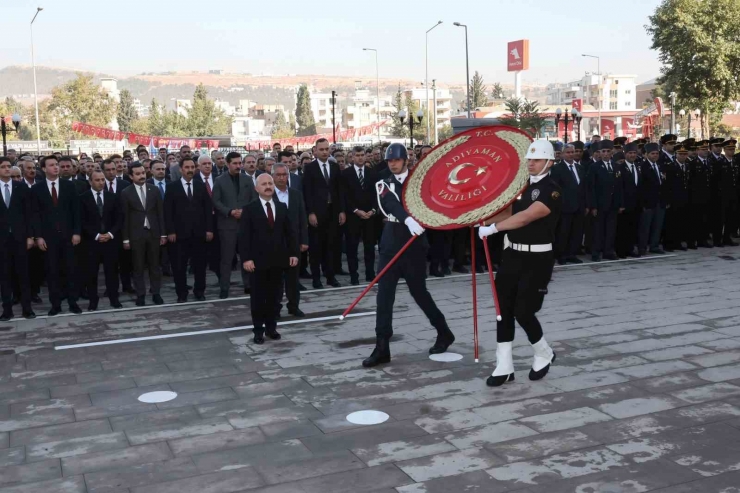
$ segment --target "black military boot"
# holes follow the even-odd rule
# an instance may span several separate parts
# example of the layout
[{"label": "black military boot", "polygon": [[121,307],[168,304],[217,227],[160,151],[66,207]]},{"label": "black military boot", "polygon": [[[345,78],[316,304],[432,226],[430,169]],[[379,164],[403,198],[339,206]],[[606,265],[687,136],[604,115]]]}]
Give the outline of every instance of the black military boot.
[{"label": "black military boot", "polygon": [[430,276],[437,277],[444,277],[441,266],[438,262],[432,261],[430,264],[429,272]]},{"label": "black military boot", "polygon": [[435,344],[430,348],[429,353],[432,354],[438,354],[446,352],[448,348],[455,340],[454,334],[451,331],[446,325],[442,330],[437,329],[437,338]]},{"label": "black military boot", "polygon": [[391,362],[391,355],[389,346],[390,338],[381,337],[377,337],[376,342],[376,346],[370,356],[362,362],[363,367],[370,368],[382,364]]}]

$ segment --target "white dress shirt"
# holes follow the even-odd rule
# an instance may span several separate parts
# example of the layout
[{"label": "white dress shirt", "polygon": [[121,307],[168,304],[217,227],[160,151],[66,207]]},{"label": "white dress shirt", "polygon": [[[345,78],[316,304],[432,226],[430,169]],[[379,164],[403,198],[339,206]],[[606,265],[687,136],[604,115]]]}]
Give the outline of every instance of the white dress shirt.
[{"label": "white dress shirt", "polygon": [[278,200],[286,205],[286,207],[289,207],[289,187],[286,187],[285,191],[281,191],[278,187],[275,188]]},{"label": "white dress shirt", "polygon": [[213,189],[213,180],[212,175],[208,175],[207,177],[201,173],[200,172],[200,176],[204,183],[204,186],[206,182],[212,191]]},{"label": "white dress shirt", "polygon": [[397,181],[398,181],[402,184],[403,184],[409,173],[408,168],[407,170],[399,174],[396,174],[394,175]]},{"label": "white dress shirt", "polygon": [[12,199],[13,187],[13,180],[9,178],[8,182],[3,182],[5,181],[0,180],[0,200],[5,201],[7,192],[8,196],[8,205]]},{"label": "white dress shirt", "polygon": [[[97,206],[98,193],[99,194],[101,201],[104,207],[105,200],[104,196],[105,190],[99,191],[101,192],[97,192],[91,188],[90,192],[92,193],[94,202]],[[110,239],[114,239],[114,235],[111,234],[113,233],[108,232],[107,233],[110,237]],[[101,234],[97,234],[94,238],[96,242],[99,238]]]},{"label": "white dress shirt", "polygon": [[324,176],[324,170],[326,170],[326,176],[331,179],[331,163],[327,161],[328,162],[322,162],[321,160],[317,159],[317,161],[319,165],[322,176]]},{"label": "white dress shirt", "polygon": [[578,175],[578,170],[576,166],[575,162],[569,163],[565,161],[566,166],[568,167],[569,171],[575,178],[578,184],[580,185],[580,178]]},{"label": "white dress shirt", "polygon": [[23,182],[29,187],[27,188],[31,188],[35,183],[34,181],[34,183],[28,182],[24,177]]},{"label": "white dress shirt", "polygon": [[[190,188],[191,194],[194,195],[194,184],[192,178],[189,182],[182,176],[181,181],[182,185],[186,195],[187,195],[188,191],[188,189],[189,187]],[[188,183],[191,185],[188,187]]]},{"label": "white dress shirt", "polygon": [[54,183],[54,188],[56,189],[57,197],[59,197],[59,178],[56,178],[58,179],[52,181],[48,179],[46,179],[47,188],[48,188],[50,194],[51,196],[52,190],[52,183]]},{"label": "white dress shirt", "polygon": [[630,163],[628,162],[626,163],[630,170],[634,178],[635,184],[637,187],[638,183],[638,176],[637,169],[635,163]]},{"label": "white dress shirt", "polygon": [[272,200],[268,201],[265,201],[261,196],[260,199],[262,206],[263,210],[267,218],[267,207],[269,206],[272,210],[273,216],[273,220],[277,219],[276,218],[276,210],[273,203],[272,204]]}]

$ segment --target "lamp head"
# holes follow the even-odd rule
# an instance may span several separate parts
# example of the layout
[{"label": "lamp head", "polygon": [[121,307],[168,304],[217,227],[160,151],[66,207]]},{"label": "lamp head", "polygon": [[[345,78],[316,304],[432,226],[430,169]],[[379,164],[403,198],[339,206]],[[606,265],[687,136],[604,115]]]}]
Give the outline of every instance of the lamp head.
[{"label": "lamp head", "polygon": [[12,115],[12,122],[15,124],[19,124],[21,120],[21,115],[17,113],[16,113]]},{"label": "lamp head", "polygon": [[453,25],[459,27],[461,27],[461,23],[457,22],[454,22]]},{"label": "lamp head", "polygon": [[416,114],[417,119],[420,123],[423,118],[424,115],[423,110],[419,109]]},{"label": "lamp head", "polygon": [[571,116],[574,118],[576,118],[578,114],[578,110],[576,108],[572,108],[571,111]]},{"label": "lamp head", "polygon": [[682,117],[686,115],[686,111],[683,109],[682,109],[679,111],[679,115],[682,116]]},{"label": "lamp head", "polygon": [[560,118],[562,114],[562,112],[561,108],[558,107],[555,112],[557,117]]},{"label": "lamp head", "polygon": [[401,120],[402,122],[406,119],[407,115],[407,113],[405,109],[402,109],[398,114],[398,116]]}]

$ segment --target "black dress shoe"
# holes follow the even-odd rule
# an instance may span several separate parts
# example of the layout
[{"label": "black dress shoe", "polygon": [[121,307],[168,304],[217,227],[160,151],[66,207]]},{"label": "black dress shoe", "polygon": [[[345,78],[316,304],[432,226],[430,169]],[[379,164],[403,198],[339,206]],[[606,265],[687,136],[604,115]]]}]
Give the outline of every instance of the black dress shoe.
[{"label": "black dress shoe", "polygon": [[249,295],[251,292],[251,288],[245,288],[244,290],[244,294],[245,294]]},{"label": "black dress shoe", "polygon": [[648,251],[650,251],[650,253],[659,254],[664,254],[665,252],[663,249],[659,248],[652,248]]},{"label": "black dress shoe", "polygon": [[606,254],[605,256],[604,254],[604,259],[607,260],[618,260],[618,258],[616,254]]},{"label": "black dress shoe", "polygon": [[31,302],[34,303],[42,303],[42,302],[41,298],[37,295],[33,295],[31,298]]},{"label": "black dress shoe", "polygon": [[553,351],[553,356],[550,364],[538,371],[533,370],[535,369],[530,369],[529,378],[532,381],[536,381],[544,378],[547,374],[552,363],[554,363],[556,359],[556,355]]},{"label": "black dress shoe", "polygon": [[312,279],[312,277],[310,273],[306,270],[302,270],[299,274],[299,278],[304,279]]},{"label": "black dress shoe", "polygon": [[276,329],[272,329],[274,330],[270,330],[266,331],[266,333],[267,337],[273,340],[280,340],[282,336],[278,333]]},{"label": "black dress shoe", "polygon": [[201,301],[201,302],[206,300],[205,296],[202,294],[198,294],[200,295],[195,295],[195,300],[197,301]]},{"label": "black dress shoe", "polygon": [[48,315],[49,316],[55,316],[61,313],[62,311],[61,307],[53,307],[49,310]]},{"label": "black dress shoe", "polygon": [[600,262],[601,260],[601,259],[600,255],[592,255],[591,259],[593,263],[594,262]]},{"label": "black dress shoe", "polygon": [[314,289],[322,289],[324,288],[323,284],[319,281],[314,280],[312,284]]},{"label": "black dress shoe", "polygon": [[725,239],[723,243],[725,247],[726,246],[732,246],[730,247],[738,246],[738,243],[734,241],[731,239]]},{"label": "black dress shoe", "polygon": [[508,382],[513,382],[515,379],[515,374],[511,372],[511,374],[499,376],[489,376],[486,381],[486,385],[490,387],[498,387]]},{"label": "black dress shoe", "polygon": [[143,296],[138,296],[136,300],[136,306],[145,306],[145,297]]},{"label": "black dress shoe", "polygon": [[26,319],[34,319],[36,318],[36,314],[35,313],[33,310],[29,310],[27,311],[23,311],[22,316]]},{"label": "black dress shoe", "polygon": [[264,337],[261,335],[259,335],[255,334],[253,340],[254,344],[260,345],[264,344]]},{"label": "black dress shoe", "polygon": [[183,297],[182,296],[178,296],[176,303],[183,303],[187,302],[187,296]]},{"label": "black dress shoe", "polygon": [[366,275],[366,282],[371,282],[375,279],[376,275],[374,272],[372,272],[367,274]]},{"label": "black dress shoe", "polygon": [[445,352],[448,348],[455,340],[454,334],[447,328],[446,330],[438,331],[437,339],[434,345],[429,349],[429,354],[440,354]]},{"label": "black dress shoe", "polygon": [[155,294],[152,296],[152,300],[155,304],[156,305],[161,305],[164,303],[162,298],[159,294]]},{"label": "black dress shoe", "polygon": [[574,256],[572,257],[568,257],[567,256],[566,261],[573,264],[582,264],[583,262],[582,260]]},{"label": "black dress shoe", "polygon": [[70,312],[74,313],[75,314],[81,314],[82,312],[81,308],[75,303],[70,303],[69,306]]},{"label": "black dress shoe", "polygon": [[389,338],[378,337],[376,341],[376,346],[371,355],[362,362],[362,366],[368,368],[374,367],[381,364],[389,363],[391,360],[391,355],[389,347]]},{"label": "black dress shoe", "polygon": [[116,299],[117,300],[111,300],[110,302],[110,306],[115,309],[119,309],[123,308],[122,304]]},{"label": "black dress shoe", "polygon": [[469,272],[469,271],[465,266],[459,265],[457,266],[453,266],[453,268],[452,270],[457,273],[466,274],[470,273]]},{"label": "black dress shoe", "polygon": [[276,321],[277,320],[280,320],[281,319],[281,315],[279,311],[275,316]]},{"label": "black dress shoe", "polygon": [[19,304],[20,303],[20,299],[16,297],[13,297],[12,304],[15,305]]},{"label": "black dress shoe", "polygon": [[305,291],[308,289],[305,286],[300,283],[298,283],[298,288],[299,292]]},{"label": "black dress shoe", "polygon": [[98,302],[90,302],[87,309],[88,312],[92,312],[97,310],[98,306]]},{"label": "black dress shoe", "polygon": [[305,317],[305,313],[303,312],[298,308],[294,309],[296,310],[290,310],[288,311],[290,315],[292,315],[296,317]]},{"label": "black dress shoe", "polygon": [[341,283],[339,283],[335,278],[331,278],[333,279],[327,280],[327,284],[332,287],[341,287]]},{"label": "black dress shoe", "polygon": [[682,245],[678,248],[683,251],[687,251],[689,247]]},{"label": "black dress shoe", "polygon": [[446,262],[443,265],[441,270],[443,275],[451,275],[451,271],[449,267]]},{"label": "black dress shoe", "polygon": [[430,264],[429,275],[440,278],[444,277],[442,270],[439,265],[434,264]]},{"label": "black dress shoe", "polygon": [[226,299],[230,296],[229,295],[228,291],[224,291],[222,290],[219,295],[219,299]]},{"label": "black dress shoe", "polygon": [[350,284],[354,286],[356,286],[360,284],[359,279],[355,278],[353,279],[351,279]]},{"label": "black dress shoe", "polygon": [[557,261],[558,265],[565,265],[567,264],[567,260],[564,258],[559,258]]},{"label": "black dress shoe", "polygon": [[14,316],[13,312],[10,310],[3,310],[2,315],[0,315],[0,321],[4,322],[6,321],[10,321]]},{"label": "black dress shoe", "polygon": [[478,274],[483,274],[485,271],[483,267],[481,266],[479,266],[475,268],[475,272]]}]

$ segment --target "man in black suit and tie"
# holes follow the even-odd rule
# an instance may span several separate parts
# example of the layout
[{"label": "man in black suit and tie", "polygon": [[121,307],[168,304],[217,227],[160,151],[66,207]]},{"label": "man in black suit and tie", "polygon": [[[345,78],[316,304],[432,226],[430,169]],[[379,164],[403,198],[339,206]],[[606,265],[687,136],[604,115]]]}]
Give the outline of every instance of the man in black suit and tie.
[{"label": "man in black suit and tie", "polygon": [[[120,204],[116,194],[105,190],[106,179],[103,173],[97,170],[92,173],[90,181],[91,190],[84,192],[80,195],[80,209],[83,240],[81,246],[83,250],[87,276],[85,283],[89,299],[88,311],[95,311],[98,307],[99,298],[97,285],[99,267],[102,262],[105,279],[106,291],[112,308],[123,308],[119,301],[118,284],[118,266],[119,246],[117,239],[120,235],[123,218],[120,208]],[[109,167],[114,166],[110,163]]]},{"label": "man in black suit and tie", "polygon": [[13,282],[14,275],[18,282],[23,315],[27,319],[36,318],[31,306],[31,293],[28,269],[28,250],[33,247],[33,233],[31,229],[31,198],[30,189],[22,182],[11,180],[11,160],[6,157],[0,157],[0,290],[3,308],[0,321],[8,321],[13,318]]},{"label": "man in black suit and tie", "polygon": [[195,172],[195,163],[192,158],[185,158],[180,161],[182,176],[178,181],[169,182],[164,203],[165,224],[178,304],[187,301],[188,292],[187,283],[188,262],[192,265],[194,273],[194,296],[197,301],[205,301],[206,243],[213,240],[213,208],[211,200],[202,181],[193,180]]},{"label": "man in black suit and tie", "polygon": [[666,178],[666,170],[660,168],[657,163],[660,156],[660,146],[656,143],[647,143],[644,148],[645,161],[642,165],[642,175],[644,179],[642,192],[642,201],[643,209],[639,220],[638,241],[638,254],[643,255],[648,249],[652,253],[661,254],[665,252],[660,248],[660,238],[664,223],[666,207],[669,206],[670,192]]},{"label": "man in black suit and tie", "polygon": [[346,247],[347,261],[352,285],[359,285],[359,279],[357,250],[361,239],[363,243],[365,271],[365,278],[369,282],[375,278],[375,248],[378,216],[377,215],[376,194],[375,185],[379,178],[374,169],[366,167],[364,149],[359,146],[354,148],[354,164],[341,171],[342,187],[345,192],[345,202],[347,221]]},{"label": "man in black suit and tie", "polygon": [[617,260],[615,246],[617,217],[622,206],[622,194],[621,173],[612,164],[613,142],[609,140],[602,140],[599,145],[600,156],[598,160],[593,162],[590,167],[589,177],[589,188],[587,196],[588,207],[593,218],[593,230],[592,261],[599,262],[603,258],[609,260]]},{"label": "man in black suit and tie", "polygon": [[153,294],[152,299],[155,304],[160,305],[164,303],[160,295],[161,283],[160,249],[166,242],[164,219],[163,202],[157,189],[154,185],[146,183],[146,171],[141,163],[134,163],[130,168],[131,181],[133,185],[126,188],[121,194],[121,203],[124,215],[124,225],[122,232],[124,250],[131,250],[132,254],[134,281],[137,297],[136,306],[145,306],[146,288],[144,278],[144,268],[148,265],[150,288]]},{"label": "man in black suit and tie", "polygon": [[[74,184],[67,180],[60,179],[60,166],[56,157],[50,156],[44,159],[46,176],[45,181],[34,185],[31,190],[33,198],[33,224],[37,246],[45,255],[46,278],[52,307],[48,316],[54,316],[61,313],[62,290],[66,288],[69,307],[71,312],[78,314],[82,312],[77,303],[77,291],[75,269],[74,249],[81,241],[81,230],[79,200]],[[61,269],[65,268],[66,286],[61,285]]]},{"label": "man in black suit and tie", "polygon": [[263,344],[265,332],[270,339],[277,340],[282,338],[276,329],[276,311],[275,303],[282,284],[282,275],[285,268],[298,266],[298,246],[288,215],[287,207],[282,203],[274,199],[274,182],[270,175],[264,173],[257,178],[256,190],[259,196],[258,200],[254,200],[244,207],[239,226],[239,248],[243,269],[250,273],[252,290],[251,300],[251,309],[255,344]]},{"label": "man in black suit and tie", "polygon": [[[216,167],[211,157],[206,154],[202,154],[198,159],[195,173],[193,179],[203,184],[211,202],[212,201],[216,175],[214,175]],[[218,235],[216,209],[212,206],[213,239],[206,243],[206,265],[207,269],[214,273],[220,281],[220,240]],[[215,151],[214,156],[223,160],[224,166],[223,173],[228,174],[228,168],[225,164],[225,159],[221,153]]]},{"label": "man in black suit and tie", "polygon": [[316,141],[315,152],[316,159],[305,166],[303,180],[304,195],[309,222],[309,256],[314,289],[319,289],[323,288],[320,277],[322,269],[327,282],[330,286],[337,287],[341,286],[335,277],[334,266],[334,250],[340,247],[338,243],[338,228],[345,223],[346,217],[344,203],[344,194],[340,184],[340,170],[338,165],[334,163],[329,163],[329,143],[327,139],[321,138]]},{"label": "man in black suit and tie", "polygon": [[688,226],[690,222],[688,217],[689,199],[689,181],[688,162],[689,148],[681,142],[674,147],[675,161],[668,166],[667,179],[670,189],[670,207],[666,212],[664,240],[664,249],[669,252],[676,249],[687,250],[688,245],[684,246],[682,242],[689,243]]},{"label": "man in black suit and tie", "polygon": [[[132,184],[131,182],[118,177],[118,167],[123,161],[119,155],[114,155],[103,161],[101,166],[105,179],[104,189],[109,193],[113,193],[116,197],[116,201],[120,202],[120,197],[123,190]],[[122,234],[117,234],[113,241],[117,244],[118,256],[118,274],[120,281],[122,291],[131,294],[136,293],[131,284],[132,270],[132,265],[131,250],[123,250],[123,245]],[[121,166],[125,167],[125,164]]]},{"label": "man in black suit and tie", "polygon": [[563,160],[554,165],[551,172],[553,181],[561,187],[563,197],[561,214],[557,232],[556,257],[560,265],[565,265],[568,261],[577,265],[583,262],[576,256],[582,243],[585,216],[588,212],[586,208],[586,175],[574,161],[575,149],[574,144],[566,144],[561,154]]},{"label": "man in black suit and tie", "polygon": [[616,244],[616,253],[621,258],[638,256],[636,248],[637,244],[639,218],[641,211],[641,192],[643,179],[641,173],[641,168],[637,162],[638,152],[638,146],[635,141],[624,146],[624,164],[620,166],[620,170],[622,182],[623,197],[622,206],[624,210],[618,217]]},{"label": "man in black suit and tie", "polygon": [[286,151],[281,151],[278,155],[278,163],[284,164],[287,168],[289,172],[287,185],[289,188],[297,190],[302,192],[303,188],[303,184],[302,177],[296,172],[291,171],[291,167],[293,164],[293,159],[295,156],[292,152]]},{"label": "man in black suit and tie", "polygon": [[[275,199],[286,205],[288,210],[288,215],[293,234],[299,245],[300,252],[308,251],[308,239],[307,218],[304,201],[301,191],[288,187],[289,167],[283,163],[277,163],[272,170],[272,174],[275,185]],[[285,270],[284,275],[284,283],[286,295],[288,300],[287,307],[290,314],[302,318],[304,314],[299,307],[300,298],[299,265]],[[281,301],[284,289],[281,289],[278,296],[277,305],[278,316],[282,307]]]}]

